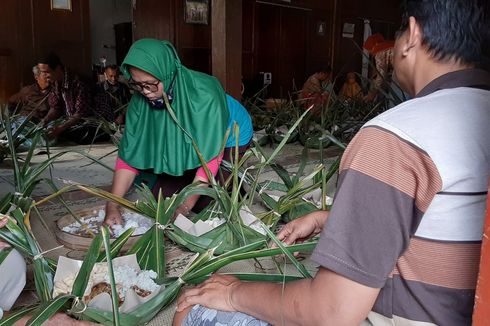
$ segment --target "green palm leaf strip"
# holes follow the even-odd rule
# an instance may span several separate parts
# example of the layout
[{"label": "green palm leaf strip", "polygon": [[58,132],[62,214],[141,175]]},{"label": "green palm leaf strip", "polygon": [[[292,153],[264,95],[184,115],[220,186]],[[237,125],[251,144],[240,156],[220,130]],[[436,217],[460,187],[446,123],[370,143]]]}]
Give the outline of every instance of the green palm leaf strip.
[{"label": "green palm leaf strip", "polygon": [[293,264],[300,273],[306,278],[312,278],[311,274],[307,271],[303,264],[300,263],[294,256],[290,251],[286,250],[286,248],[281,241],[277,239],[277,238],[272,231],[264,225],[263,224],[263,228],[269,236],[274,242],[283,252]]},{"label": "green palm leaf strip", "polygon": [[[111,243],[110,255],[111,259],[115,258],[126,243],[129,240],[133,233],[135,229],[131,228],[127,230]],[[98,258],[97,257],[97,262],[102,262],[106,261],[106,256],[104,252],[100,252]]]},{"label": "green palm leaf strip", "polygon": [[118,303],[119,299],[117,291],[113,268],[112,261],[110,254],[110,234],[107,226],[101,227],[101,233],[105,250],[108,269],[109,278],[111,286],[111,296],[113,317],[114,325],[119,326],[120,324],[119,308]]},{"label": "green palm leaf strip", "polygon": [[24,223],[24,216],[29,216],[28,213],[24,215],[22,211],[18,208],[11,212],[12,217],[18,222],[16,224],[10,219],[5,227],[0,229],[0,238],[6,241],[25,256],[29,257],[33,260],[34,268],[34,279],[37,292],[42,302],[47,302],[51,299],[51,295],[53,287],[53,277],[51,268],[46,260],[43,256],[40,248],[34,236],[29,228]]},{"label": "green palm leaf strip", "polygon": [[0,251],[0,265],[2,264],[4,260],[5,260],[12,250],[12,248],[5,248],[1,250]]},{"label": "green palm leaf strip", "polygon": [[159,279],[163,279],[165,276],[165,263],[164,240],[163,229],[166,225],[170,219],[172,213],[169,212],[173,202],[175,201],[176,197],[174,196],[169,199],[165,201],[162,196],[161,189],[158,196],[158,205],[156,215],[156,226],[153,230],[154,234],[152,238],[152,246],[154,254],[152,257],[150,266],[157,274]]},{"label": "green palm leaf strip", "polygon": [[85,290],[86,290],[90,275],[93,268],[98,259],[99,253],[101,249],[102,245],[102,237],[99,233],[92,241],[81,267],[73,284],[72,290],[71,294],[79,298],[83,297]]},{"label": "green palm leaf strip", "polygon": [[26,324],[26,326],[40,326],[57,312],[71,299],[76,297],[70,294],[66,295],[62,295],[43,304],[38,308],[34,312],[32,316]]},{"label": "green palm leaf strip", "polygon": [[0,326],[9,326],[14,325],[17,321],[21,319],[25,316],[31,313],[37,309],[39,305],[35,305],[26,307],[16,311],[6,316],[0,320]]},{"label": "green palm leaf strip", "polygon": [[[193,283],[193,279],[199,279],[214,272],[227,265],[233,262],[241,260],[265,257],[281,254],[285,254],[300,251],[312,251],[318,242],[312,241],[290,246],[284,246],[276,248],[272,248],[257,250],[253,250],[254,247],[263,245],[263,241],[259,241],[259,242],[233,250],[225,254],[208,260],[203,260],[207,263],[199,265],[195,265],[192,269],[188,269],[181,277],[186,283]],[[303,276],[308,277],[309,273],[306,271]],[[294,266],[301,272],[297,265]]]}]

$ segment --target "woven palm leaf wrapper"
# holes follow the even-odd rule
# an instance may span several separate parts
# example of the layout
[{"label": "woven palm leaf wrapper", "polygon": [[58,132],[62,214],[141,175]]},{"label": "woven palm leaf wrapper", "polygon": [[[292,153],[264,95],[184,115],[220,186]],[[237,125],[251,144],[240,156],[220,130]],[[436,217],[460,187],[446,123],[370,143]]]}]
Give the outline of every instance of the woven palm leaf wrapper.
[{"label": "woven palm leaf wrapper", "polygon": [[[229,217],[224,214],[218,209],[218,205],[215,204],[204,210],[193,218],[194,223],[182,216],[178,216],[171,230],[170,228],[166,233],[170,239],[194,252],[202,253],[214,247],[214,253],[218,255],[251,243],[254,243],[266,239],[266,234],[259,225],[259,220],[254,217],[248,217],[242,218],[241,216],[252,215],[246,206],[241,209],[239,213]],[[221,218],[223,223],[207,231],[212,226],[202,223],[202,221],[208,221],[215,218]],[[256,225],[255,229],[248,225]],[[255,221],[251,220],[255,218]]]}]

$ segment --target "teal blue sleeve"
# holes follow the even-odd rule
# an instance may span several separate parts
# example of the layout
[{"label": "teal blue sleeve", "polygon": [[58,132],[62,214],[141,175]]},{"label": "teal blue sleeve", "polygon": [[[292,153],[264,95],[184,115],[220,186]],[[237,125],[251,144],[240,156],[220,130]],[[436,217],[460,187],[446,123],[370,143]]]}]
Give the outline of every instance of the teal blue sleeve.
[{"label": "teal blue sleeve", "polygon": [[226,143],[226,147],[234,147],[236,142],[236,137],[233,126],[235,122],[239,128],[239,146],[242,146],[248,144],[252,138],[253,134],[253,128],[251,118],[248,112],[244,106],[239,102],[229,95],[226,95],[227,105],[230,115],[228,126],[230,129],[230,133]]}]

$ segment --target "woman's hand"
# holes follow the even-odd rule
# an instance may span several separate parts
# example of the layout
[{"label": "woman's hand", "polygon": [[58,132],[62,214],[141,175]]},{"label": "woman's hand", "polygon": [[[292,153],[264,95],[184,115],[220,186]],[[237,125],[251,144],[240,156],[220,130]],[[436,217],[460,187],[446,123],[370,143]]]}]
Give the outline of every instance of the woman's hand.
[{"label": "woman's hand", "polygon": [[298,242],[302,242],[311,237],[320,233],[322,230],[328,216],[328,211],[316,211],[303,216],[303,217],[294,220],[285,225],[277,235],[278,239],[288,245],[294,244]]},{"label": "woman's hand", "polygon": [[117,205],[111,202],[107,202],[105,212],[106,213],[104,223],[110,227],[111,226],[117,224],[121,225],[123,223],[121,214]]},{"label": "woman's hand", "polygon": [[208,308],[224,311],[231,311],[229,312],[237,311],[233,305],[232,300],[232,294],[242,282],[234,276],[214,274],[209,279],[197,286],[186,290],[183,293],[179,298],[177,304],[177,311],[180,312],[193,305],[199,304]]},{"label": "woman's hand", "polygon": [[177,216],[181,214],[182,215],[186,217],[190,213],[191,209],[185,204],[180,204],[182,205],[178,206],[173,215],[173,219],[174,221],[177,217]]}]

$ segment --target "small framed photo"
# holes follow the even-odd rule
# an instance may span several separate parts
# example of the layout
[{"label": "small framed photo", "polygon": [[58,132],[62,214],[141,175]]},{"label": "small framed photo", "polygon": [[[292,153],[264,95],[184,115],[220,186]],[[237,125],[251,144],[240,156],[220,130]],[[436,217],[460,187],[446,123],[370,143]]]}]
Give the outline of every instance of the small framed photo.
[{"label": "small framed photo", "polygon": [[184,9],[185,13],[185,22],[191,24],[202,24],[207,25],[209,20],[209,0],[185,0],[185,5]]},{"label": "small framed photo", "polygon": [[66,10],[71,11],[72,9],[72,1],[70,0],[51,0],[51,10]]}]

